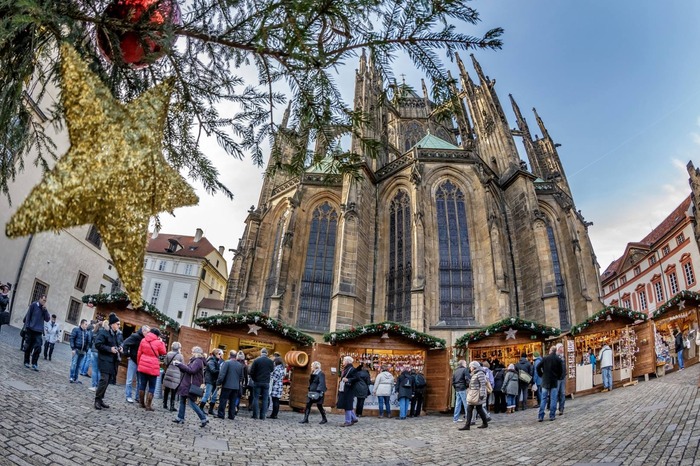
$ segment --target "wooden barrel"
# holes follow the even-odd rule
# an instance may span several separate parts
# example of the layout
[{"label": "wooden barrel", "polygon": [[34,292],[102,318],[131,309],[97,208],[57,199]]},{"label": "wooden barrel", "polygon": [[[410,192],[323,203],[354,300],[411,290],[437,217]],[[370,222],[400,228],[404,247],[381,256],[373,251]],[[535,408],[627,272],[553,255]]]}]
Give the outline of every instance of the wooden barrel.
[{"label": "wooden barrel", "polygon": [[307,353],[302,351],[290,351],[285,354],[285,361],[288,365],[296,367],[304,367],[308,364],[309,358]]}]

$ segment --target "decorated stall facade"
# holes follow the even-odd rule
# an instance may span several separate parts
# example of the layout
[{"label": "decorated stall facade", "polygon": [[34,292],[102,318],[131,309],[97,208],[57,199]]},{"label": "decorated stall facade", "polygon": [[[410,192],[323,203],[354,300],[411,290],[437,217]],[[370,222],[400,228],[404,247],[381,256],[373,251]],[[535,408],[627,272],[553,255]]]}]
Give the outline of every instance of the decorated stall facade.
[{"label": "decorated stall facade", "polygon": [[570,332],[565,332],[556,337],[551,337],[545,340],[544,353],[542,353],[542,357],[549,353],[551,347],[561,343],[564,349],[566,373],[566,389],[565,393],[568,395],[573,394],[577,391],[576,387],[578,367],[581,363],[581,360],[577,360],[577,358],[574,339]]},{"label": "decorated stall facade", "polygon": [[678,329],[683,335],[683,340],[688,342],[684,350],[684,361],[686,366],[698,363],[698,347],[699,317],[698,307],[700,302],[700,293],[685,290],[679,293],[654,311],[651,317],[655,334],[656,350],[660,365],[666,351],[671,358],[671,366],[678,368],[678,364],[673,331]]},{"label": "decorated stall facade", "polygon": [[[382,322],[341,331],[326,333],[323,339],[331,345],[315,345],[316,354],[324,358],[329,364],[323,366],[325,372],[328,389],[325,401],[326,406],[335,406],[338,381],[343,357],[352,356],[356,367],[360,362],[366,365],[373,381],[383,365],[387,366],[394,377],[398,377],[401,368],[407,366],[424,374],[426,381],[426,389],[424,397],[424,411],[446,411],[449,406],[449,395],[450,381],[448,352],[445,346],[445,341],[394,322]],[[365,399],[364,410],[372,415],[378,411],[377,398],[371,395]],[[390,406],[398,411],[398,402],[392,398]],[[300,393],[301,397],[305,403],[305,393]]]},{"label": "decorated stall facade", "polygon": [[[573,327],[570,332],[574,338],[575,360],[579,362],[576,368],[576,392],[580,393],[602,388],[602,375],[599,360],[594,368],[589,364],[580,364],[587,359],[586,354],[590,348],[598,359],[600,352],[604,345],[609,345],[613,352],[613,383],[619,385],[632,381],[639,356],[641,370],[645,370],[648,363],[648,350],[640,355],[641,335],[646,339],[646,327],[636,326],[647,321],[646,314],[615,306],[607,306],[583,322]],[[641,347],[648,348],[648,344]],[[637,330],[642,332],[638,335]]]},{"label": "decorated stall facade", "polygon": [[210,348],[217,348],[223,350],[225,359],[227,359],[229,350],[241,351],[246,355],[246,359],[249,363],[261,354],[262,348],[266,348],[270,356],[276,352],[280,354],[287,367],[287,375],[283,389],[281,401],[286,402],[290,400],[290,391],[294,381],[297,368],[302,371],[311,364],[308,353],[299,354],[306,348],[311,346],[314,341],[312,337],[298,330],[260,312],[237,314],[225,314],[195,319],[196,324],[208,330],[210,339]]}]

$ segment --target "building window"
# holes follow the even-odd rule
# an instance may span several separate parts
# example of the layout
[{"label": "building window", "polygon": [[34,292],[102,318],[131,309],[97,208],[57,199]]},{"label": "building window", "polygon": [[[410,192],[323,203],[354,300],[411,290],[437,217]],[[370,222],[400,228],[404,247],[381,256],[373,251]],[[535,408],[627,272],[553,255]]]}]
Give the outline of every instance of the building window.
[{"label": "building window", "polygon": [[186,299],[188,298],[188,293],[186,292],[184,293],[183,294],[183,298]]},{"label": "building window", "polygon": [[304,270],[300,286],[300,294],[298,318],[298,325],[303,328],[318,330],[328,330],[330,323],[330,314],[336,237],[338,216],[337,212],[327,201],[314,210],[311,223],[306,255]]},{"label": "building window", "polygon": [[639,291],[638,294],[640,302],[641,309],[643,310],[647,310],[648,306],[646,295],[646,291]]},{"label": "building window", "polygon": [[555,277],[555,281],[557,289],[560,324],[560,328],[567,331],[570,327],[570,322],[567,301],[565,285],[558,256],[558,251],[553,229],[548,223],[547,228],[547,233],[549,241],[551,258]]},{"label": "building window", "polygon": [[206,317],[208,316],[208,312],[206,311],[200,311],[200,317]]},{"label": "building window", "polygon": [[200,277],[201,280],[205,280],[206,276],[206,272],[207,272],[205,268],[203,268],[201,272]]},{"label": "building window", "polygon": [[157,282],[155,282],[150,301],[150,304],[157,307],[158,300],[161,288],[161,283]]},{"label": "building window", "polygon": [[670,249],[669,245],[666,245],[662,248],[662,252],[663,256],[668,256],[666,255],[670,254]]},{"label": "building window", "polygon": [[679,292],[679,288],[677,276],[675,271],[668,273],[668,277],[671,293],[673,295],[677,294]]},{"label": "building window", "polygon": [[34,285],[30,302],[30,304],[38,301],[41,296],[47,295],[48,289],[48,284],[35,279]]},{"label": "building window", "polygon": [[634,269],[634,275],[637,276],[641,273],[641,268],[640,266],[636,266]]},{"label": "building window", "polygon": [[100,284],[99,290],[99,294],[105,293],[104,292],[104,291],[106,287],[104,284]]},{"label": "building window", "polygon": [[82,302],[75,299],[71,297],[70,301],[66,319],[66,322],[74,325],[78,325],[80,317],[82,305]]},{"label": "building window", "polygon": [[[265,286],[263,301],[263,307],[262,311],[267,314],[270,310],[272,296],[276,294],[277,288],[277,284],[281,265],[282,245],[282,239],[284,231],[285,220],[284,216],[278,221],[275,233],[271,259]],[[203,269],[201,278],[204,279],[206,271]]]},{"label": "building window", "polygon": [[677,245],[680,245],[684,242],[685,238],[683,233],[680,233],[676,238]]},{"label": "building window", "polygon": [[614,283],[613,282],[610,286],[610,292],[613,292],[616,288],[616,284]]},{"label": "building window", "polygon": [[147,269],[148,267],[149,260],[150,259],[146,258],[144,260],[144,269]]},{"label": "building window", "polygon": [[97,228],[95,225],[91,225],[86,238],[87,241],[92,244],[100,250],[101,246],[102,242],[101,237]]},{"label": "building window", "polygon": [[178,311],[177,313],[177,317],[178,319],[182,319],[183,315],[183,311]]},{"label": "building window", "polygon": [[465,200],[462,191],[450,181],[446,181],[438,189],[436,193],[436,202],[439,254],[440,320],[445,322],[449,325],[465,325],[469,320],[474,318],[473,305],[473,273],[470,255],[469,240]]},{"label": "building window", "polygon": [[631,302],[629,298],[627,298],[622,300],[622,307],[623,307],[627,309],[631,309]]},{"label": "building window", "polygon": [[659,303],[663,302],[664,298],[664,296],[661,281],[657,281],[653,283],[653,285],[655,294],[656,302]]},{"label": "building window", "polygon": [[386,320],[402,323],[410,323],[411,314],[411,293],[412,259],[411,218],[410,199],[406,191],[400,190],[391,202],[389,210],[389,268],[386,278]]},{"label": "building window", "polygon": [[650,267],[651,266],[653,266],[657,261],[656,256],[653,256],[648,259]]},{"label": "building window", "polygon": [[695,284],[694,271],[692,265],[692,263],[688,261],[683,264],[684,277],[685,279],[686,284],[686,288],[688,288]]},{"label": "building window", "polygon": [[75,287],[77,289],[84,292],[85,291],[88,277],[85,273],[79,271],[76,282]]},{"label": "building window", "polygon": [[625,284],[627,281],[627,279],[625,275],[622,275],[620,278],[620,282],[621,284]]},{"label": "building window", "polygon": [[193,265],[191,264],[187,264],[186,266],[185,264],[184,274],[189,276],[192,275],[193,275]]},{"label": "building window", "polygon": [[161,260],[158,265],[158,271],[160,271],[162,272],[166,270],[166,261],[162,260]]}]

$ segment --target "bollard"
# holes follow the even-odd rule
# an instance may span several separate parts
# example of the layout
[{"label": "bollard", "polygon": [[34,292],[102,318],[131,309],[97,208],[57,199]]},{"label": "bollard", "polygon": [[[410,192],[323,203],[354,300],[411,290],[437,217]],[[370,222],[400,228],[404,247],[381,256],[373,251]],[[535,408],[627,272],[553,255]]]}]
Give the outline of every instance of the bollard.
[{"label": "bollard", "polygon": [[160,371],[160,375],[157,378],[155,387],[154,398],[157,399],[161,399],[163,398],[162,387],[162,380],[163,370],[161,367]]}]

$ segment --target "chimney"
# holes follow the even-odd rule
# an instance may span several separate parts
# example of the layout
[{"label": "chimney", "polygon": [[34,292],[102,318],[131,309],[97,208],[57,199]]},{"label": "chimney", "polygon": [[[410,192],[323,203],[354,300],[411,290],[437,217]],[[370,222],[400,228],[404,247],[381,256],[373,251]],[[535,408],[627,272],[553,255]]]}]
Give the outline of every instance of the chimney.
[{"label": "chimney", "polygon": [[202,238],[203,234],[203,230],[201,228],[197,228],[196,231],[196,233],[194,237],[194,241],[195,243],[199,242]]},{"label": "chimney", "polygon": [[157,238],[159,234],[159,230],[158,227],[155,227],[153,232],[151,236],[151,239],[155,239]]},{"label": "chimney", "polygon": [[219,246],[218,248],[219,254],[223,256],[225,249],[225,247],[223,246]]}]

